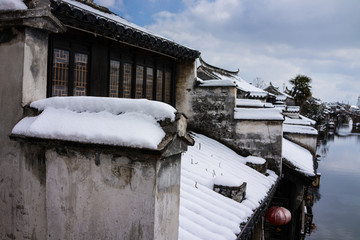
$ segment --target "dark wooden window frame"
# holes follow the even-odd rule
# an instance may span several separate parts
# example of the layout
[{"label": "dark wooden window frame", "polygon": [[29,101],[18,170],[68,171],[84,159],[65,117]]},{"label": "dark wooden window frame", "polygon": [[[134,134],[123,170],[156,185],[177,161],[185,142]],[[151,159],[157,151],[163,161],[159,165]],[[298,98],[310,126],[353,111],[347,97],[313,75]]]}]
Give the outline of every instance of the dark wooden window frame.
[{"label": "dark wooden window frame", "polygon": [[60,39],[61,40],[55,40],[52,38],[50,38],[50,45],[49,43],[50,48],[48,56],[48,76],[47,93],[47,97],[52,97],[52,89],[53,67],[53,54],[55,49],[65,50],[69,52],[69,58],[68,87],[67,85],[68,91],[68,96],[73,96],[74,77],[75,61],[75,54],[78,53],[87,55],[87,67],[88,69],[86,79],[87,85],[86,92],[88,96],[91,85],[90,87],[89,75],[90,77],[91,71],[90,64],[91,60],[91,56],[90,45],[86,44],[76,41],[68,41]]},{"label": "dark wooden window frame", "polygon": [[[143,98],[147,98],[146,92],[147,84],[147,69],[151,68],[153,72],[153,89],[152,100],[156,100],[157,80],[157,69],[162,70],[162,97],[160,101],[165,102],[165,75],[166,71],[171,71],[171,77],[170,96],[171,100],[170,104],[174,106],[176,97],[175,95],[176,65],[175,60],[149,52],[106,39],[102,39],[105,53],[107,62],[102,63],[102,66],[107,67],[106,76],[101,73],[101,79],[96,75],[92,76],[94,63],[93,61],[98,61],[97,56],[93,55],[92,50],[94,44],[99,44],[99,39],[90,34],[85,38],[86,33],[72,32],[72,34],[51,34],[49,40],[48,69],[48,74],[47,97],[51,97],[52,91],[53,59],[53,52],[55,48],[69,51],[69,71],[68,96],[73,96],[74,67],[74,53],[80,53],[88,55],[87,87],[86,91],[87,95],[102,96],[109,96],[110,68],[110,60],[115,60],[120,62],[119,97],[123,98],[123,64],[128,63],[132,65],[131,83],[131,98],[135,98],[136,84],[136,69],[137,65],[143,66]],[[92,78],[99,79],[103,85],[103,90],[91,89],[92,85]],[[106,61],[104,58],[99,61]]]}]

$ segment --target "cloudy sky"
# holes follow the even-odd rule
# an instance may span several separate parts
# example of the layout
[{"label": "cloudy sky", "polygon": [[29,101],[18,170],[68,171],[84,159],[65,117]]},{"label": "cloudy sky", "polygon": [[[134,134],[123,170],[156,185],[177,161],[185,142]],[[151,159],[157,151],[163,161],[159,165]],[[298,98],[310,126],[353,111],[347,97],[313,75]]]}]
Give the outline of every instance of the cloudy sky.
[{"label": "cloudy sky", "polygon": [[203,59],[209,63],[230,70],[240,69],[240,76],[249,82],[259,78],[266,83],[271,82],[282,89],[284,84],[290,88],[289,80],[299,74],[303,74],[312,78],[312,90],[314,96],[324,101],[339,101],[356,105],[360,90],[360,0],[354,0],[181,0],[94,0],[99,4],[107,6],[114,12],[137,24],[192,48],[199,50]]}]

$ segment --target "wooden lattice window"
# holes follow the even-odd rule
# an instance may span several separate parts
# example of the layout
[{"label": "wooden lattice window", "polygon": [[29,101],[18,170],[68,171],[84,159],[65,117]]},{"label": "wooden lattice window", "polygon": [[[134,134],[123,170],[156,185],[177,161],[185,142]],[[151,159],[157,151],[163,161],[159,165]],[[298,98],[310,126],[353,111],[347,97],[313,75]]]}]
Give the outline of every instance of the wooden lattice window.
[{"label": "wooden lattice window", "polygon": [[112,60],[110,60],[110,70],[109,89],[109,97],[119,97],[119,87],[120,69],[120,61]]},{"label": "wooden lattice window", "polygon": [[53,54],[53,61],[52,92],[52,96],[67,96],[68,94],[69,69],[69,51],[64,50],[60,49],[54,49]]},{"label": "wooden lattice window", "polygon": [[157,70],[157,74],[156,91],[156,100],[161,101],[162,101],[162,96],[163,96],[162,92],[163,86],[163,71],[161,70]]},{"label": "wooden lattice window", "polygon": [[135,94],[135,98],[141,98],[143,97],[144,79],[144,67],[142,66],[137,65],[136,68],[136,85]]},{"label": "wooden lattice window", "polygon": [[169,104],[171,103],[171,73],[170,71],[166,71],[165,74],[165,92],[164,101]]},{"label": "wooden lattice window", "polygon": [[146,98],[150,100],[154,99],[153,98],[153,75],[154,73],[153,68],[148,67],[146,71]]},{"label": "wooden lattice window", "polygon": [[131,75],[132,65],[128,63],[124,63],[123,68],[123,97],[126,98],[131,98],[131,79],[132,73]]},{"label": "wooden lattice window", "polygon": [[73,91],[73,95],[76,96],[86,96],[87,84],[88,61],[88,55],[86,54],[79,53],[75,53],[74,60],[74,74]]}]

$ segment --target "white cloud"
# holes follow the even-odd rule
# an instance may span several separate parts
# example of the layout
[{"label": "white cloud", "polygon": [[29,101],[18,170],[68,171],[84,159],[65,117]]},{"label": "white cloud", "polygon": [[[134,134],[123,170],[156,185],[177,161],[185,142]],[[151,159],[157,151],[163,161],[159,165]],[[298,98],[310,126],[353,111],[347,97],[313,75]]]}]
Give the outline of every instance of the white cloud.
[{"label": "white cloud", "polygon": [[95,0],[95,3],[99,5],[114,9],[115,10],[122,10],[123,8],[123,0]]},{"label": "white cloud", "polygon": [[148,26],[153,31],[159,33],[181,43],[201,51],[205,61],[215,65],[233,70],[240,69],[240,75],[250,82],[256,77],[260,77],[267,82],[272,82],[282,87],[283,83],[288,85],[288,80],[299,74],[306,74],[313,79],[313,94],[325,101],[339,101],[347,99],[351,102],[355,103],[360,92],[359,78],[360,74],[360,31],[358,31],[360,19],[360,2],[348,0],[341,1],[333,0],[320,0],[316,1],[308,0],[261,0],[257,1],[247,0],[183,0],[186,7],[181,13],[163,12],[153,15],[154,23]]}]

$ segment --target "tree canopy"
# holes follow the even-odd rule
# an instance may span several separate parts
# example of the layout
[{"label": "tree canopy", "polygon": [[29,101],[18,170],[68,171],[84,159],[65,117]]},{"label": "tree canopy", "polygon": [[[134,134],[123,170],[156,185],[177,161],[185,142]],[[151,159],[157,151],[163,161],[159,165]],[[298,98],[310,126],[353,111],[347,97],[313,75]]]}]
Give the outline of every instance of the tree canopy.
[{"label": "tree canopy", "polygon": [[309,77],[305,75],[297,75],[296,77],[288,81],[293,85],[293,86],[291,90],[290,91],[290,95],[294,97],[295,104],[301,107],[305,102],[308,99],[312,96],[310,82],[311,84],[312,79]]}]

